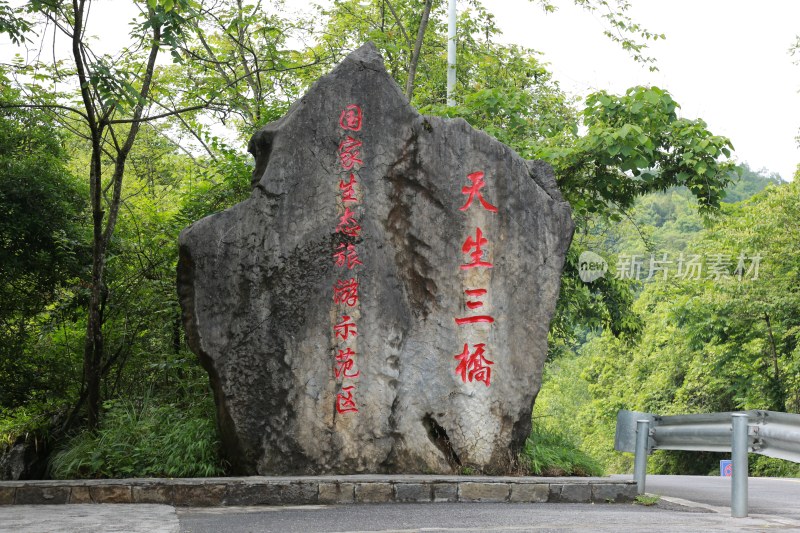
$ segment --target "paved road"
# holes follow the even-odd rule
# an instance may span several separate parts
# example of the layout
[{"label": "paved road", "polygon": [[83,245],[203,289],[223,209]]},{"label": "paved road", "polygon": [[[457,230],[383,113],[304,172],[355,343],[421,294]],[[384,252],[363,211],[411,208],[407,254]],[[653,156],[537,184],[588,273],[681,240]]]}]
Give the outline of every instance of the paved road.
[{"label": "paved road", "polygon": [[784,528],[785,524],[762,519],[733,519],[726,515],[699,509],[670,509],[667,503],[663,508],[623,504],[496,504],[437,503],[433,504],[389,504],[336,506],[315,508],[274,508],[266,511],[262,508],[218,509],[178,509],[181,533],[236,533],[243,532],[319,533],[324,532],[356,533],[479,532],[483,533],[556,532],[611,532],[740,531],[744,530],[759,531]]},{"label": "paved road", "polygon": [[[729,515],[696,508],[683,508],[662,500],[655,508],[628,504],[470,504],[463,503],[347,505],[327,506],[277,507],[179,508],[163,505],[108,505],[88,504],[21,506],[0,506],[0,530],[4,533],[99,533],[114,532],[137,533],[242,533],[247,532],[314,533],[329,532],[346,533],[477,532],[494,533],[600,531],[615,532],[736,531],[793,530],[792,524],[765,518],[732,519]],[[800,521],[793,525],[800,531]]]},{"label": "paved road", "polygon": [[[647,476],[645,488],[648,493],[680,498],[716,507],[721,512],[729,512],[731,484],[730,478],[707,476],[654,476]],[[751,477],[748,481],[748,489],[749,511],[751,515],[766,515],[789,518],[800,522],[800,479],[772,478],[757,478]]]},{"label": "paved road", "polygon": [[63,505],[14,505],[0,506],[0,532],[7,533],[175,533],[179,531],[178,519],[174,508],[166,505],[132,504],[65,504]]}]

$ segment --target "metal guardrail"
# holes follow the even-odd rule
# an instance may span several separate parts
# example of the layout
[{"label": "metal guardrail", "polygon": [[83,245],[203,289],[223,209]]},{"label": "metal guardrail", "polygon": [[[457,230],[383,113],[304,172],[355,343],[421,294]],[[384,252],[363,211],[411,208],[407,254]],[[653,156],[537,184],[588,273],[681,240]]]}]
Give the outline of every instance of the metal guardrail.
[{"label": "metal guardrail", "polygon": [[647,456],[655,449],[695,451],[732,452],[732,485],[731,512],[734,517],[747,517],[747,490],[748,452],[792,461],[800,463],[800,415],[760,410],[690,415],[663,416],[620,409],[617,418],[615,450],[635,453],[634,476],[640,494],[644,493],[646,474]]}]

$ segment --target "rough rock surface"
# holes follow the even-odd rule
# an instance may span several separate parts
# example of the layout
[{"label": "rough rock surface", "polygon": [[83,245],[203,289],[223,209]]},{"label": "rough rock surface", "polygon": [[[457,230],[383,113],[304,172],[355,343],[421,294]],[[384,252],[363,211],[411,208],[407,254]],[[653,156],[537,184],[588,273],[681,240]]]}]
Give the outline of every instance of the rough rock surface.
[{"label": "rough rock surface", "polygon": [[49,451],[42,441],[20,437],[11,446],[5,447],[0,446],[0,481],[9,480],[19,480],[42,479],[46,473],[47,459]]},{"label": "rough rock surface", "polygon": [[[189,343],[210,375],[225,452],[235,471],[245,474],[396,473],[452,473],[466,467],[491,474],[506,471],[529,432],[531,411],[546,354],[548,328],[557,297],[565,255],[573,233],[570,210],[557,189],[551,169],[545,163],[525,161],[507,147],[459,119],[448,120],[418,115],[386,72],[374,45],[368,44],[353,53],[290,108],[286,116],[255,133],[249,147],[256,159],[251,198],[231,208],[192,224],[181,233],[178,286]],[[339,291],[350,280],[358,282],[357,290]]]}]

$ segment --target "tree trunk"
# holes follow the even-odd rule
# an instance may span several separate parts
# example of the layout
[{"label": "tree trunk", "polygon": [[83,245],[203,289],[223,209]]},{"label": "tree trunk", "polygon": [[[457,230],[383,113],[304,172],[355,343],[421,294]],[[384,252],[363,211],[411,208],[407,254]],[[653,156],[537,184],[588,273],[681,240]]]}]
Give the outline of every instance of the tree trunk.
[{"label": "tree trunk", "polygon": [[128,133],[122,146],[115,144],[114,170],[111,177],[112,197],[109,203],[107,217],[104,209],[102,176],[103,134],[106,127],[113,130],[113,125],[107,121],[113,108],[104,109],[103,104],[94,98],[87,74],[91,68],[84,61],[86,54],[82,40],[86,2],[82,0],[73,0],[73,13],[72,50],[91,139],[90,188],[92,215],[92,263],[91,290],[87,313],[87,325],[83,363],[87,410],[87,425],[93,429],[98,428],[101,399],[101,386],[103,375],[107,370],[104,359],[103,310],[105,290],[104,280],[106,253],[113,235],[121,202],[122,183],[126,162],[140,127],[145,101],[149,93],[161,36],[161,26],[153,24],[151,47],[146,67],[142,77],[141,98],[134,110]]},{"label": "tree trunk", "polygon": [[99,138],[92,138],[92,154],[90,172],[90,188],[92,211],[93,232],[91,289],[87,315],[87,327],[83,361],[85,386],[87,391],[87,421],[90,428],[96,428],[99,421],[101,367],[104,348],[102,311],[103,277],[105,262],[105,249],[103,235],[103,225],[104,213],[102,205],[101,161],[100,156],[101,150]]},{"label": "tree trunk", "polygon": [[91,289],[87,313],[87,326],[83,360],[84,384],[87,401],[87,420],[90,428],[97,428],[99,419],[100,366],[97,361],[102,360],[103,343],[101,307],[105,253],[103,235],[102,172],[102,132],[87,74],[88,69],[84,59],[84,46],[81,40],[83,35],[85,0],[73,0],[72,52],[80,87],[81,97],[86,113],[87,126],[89,127],[92,151],[89,170],[90,196],[92,215],[92,260]]},{"label": "tree trunk", "polygon": [[772,379],[773,383],[774,405],[774,409],[781,412],[786,411],[786,396],[783,385],[781,381],[781,377],[776,346],[773,331],[769,314],[764,311],[764,319],[767,326],[773,370],[773,375]]},{"label": "tree trunk", "polygon": [[407,80],[405,94],[410,101],[412,96],[417,67],[426,29],[427,26],[432,5],[432,0],[426,0],[419,28],[415,45],[409,66],[409,71]]}]

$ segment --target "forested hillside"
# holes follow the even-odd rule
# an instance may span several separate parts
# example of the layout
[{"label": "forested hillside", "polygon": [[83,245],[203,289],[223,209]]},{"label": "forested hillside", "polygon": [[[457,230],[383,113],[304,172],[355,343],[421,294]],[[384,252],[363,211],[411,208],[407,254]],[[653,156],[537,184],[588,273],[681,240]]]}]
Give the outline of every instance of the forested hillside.
[{"label": "forested hillside", "polygon": [[[628,459],[611,450],[615,412],[621,408],[667,413],[754,408],[800,410],[800,250],[798,185],[733,166],[731,141],[710,131],[701,118],[682,116],[679,105],[665,88],[637,86],[620,95],[600,91],[580,100],[565,93],[535,51],[499,42],[491,8],[472,0],[459,16],[458,71],[454,106],[446,106],[446,3],[439,0],[380,1],[341,0],[307,18],[270,6],[238,1],[150,0],[133,3],[129,45],[103,50],[87,30],[100,24],[89,0],[71,2],[19,2],[19,9],[0,1],[0,38],[40,50],[0,66],[0,453],[15,449],[26,455],[25,471],[13,473],[0,460],[0,477],[202,476],[224,474],[208,377],[186,345],[175,286],[178,233],[189,224],[248,197],[253,158],[244,151],[252,132],[281,116],[317,78],[365,41],[375,41],[390,73],[421,112],[465,119],[530,159],[543,159],[554,166],[560,189],[572,207],[577,227],[550,333],[550,360],[536,410],[535,431],[520,461],[533,472],[599,472],[598,466],[550,471],[536,442],[582,448],[612,472],[628,468]],[[625,17],[626,2],[574,0],[589,10],[611,11],[615,39],[638,60],[649,64],[645,43],[654,36]],[[607,276],[587,284],[579,276],[578,257],[588,249],[609,261]],[[670,455],[657,465],[666,471],[709,470],[710,461]]]},{"label": "forested hillside", "polygon": [[[562,428],[585,451],[602,462],[608,471],[630,471],[633,456],[613,451],[616,411],[625,409],[664,414],[681,414],[754,409],[800,412],[800,260],[800,232],[796,221],[800,211],[800,187],[797,182],[784,183],[772,176],[762,176],[742,166],[739,179],[729,186],[734,203],[725,203],[717,214],[704,219],[688,193],[681,189],[645,196],[638,201],[629,220],[616,226],[598,225],[589,234],[579,237],[577,246],[597,252],[609,261],[609,275],[624,279],[634,295],[630,319],[637,326],[617,335],[609,328],[582,328],[577,341],[548,362],[544,388],[535,406],[535,424]],[[716,470],[721,455],[707,453],[659,452],[651,466],[656,472],[705,474]],[[793,463],[759,457],[754,462],[754,473],[796,475],[800,472]]]}]

